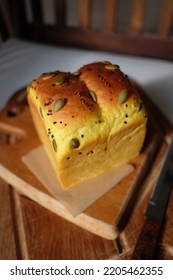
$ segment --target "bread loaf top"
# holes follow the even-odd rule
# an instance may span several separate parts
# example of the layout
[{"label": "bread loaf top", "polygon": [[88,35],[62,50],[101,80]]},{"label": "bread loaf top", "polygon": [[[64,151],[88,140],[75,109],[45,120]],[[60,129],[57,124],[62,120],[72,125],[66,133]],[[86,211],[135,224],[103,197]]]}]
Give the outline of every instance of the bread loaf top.
[{"label": "bread loaf top", "polygon": [[58,71],[42,74],[38,79],[34,80],[28,88],[28,97],[29,101],[42,117],[48,135],[57,140],[55,146],[58,151],[60,157],[66,156],[70,150],[89,145],[93,141],[97,144],[97,140],[101,138],[109,140],[111,136],[123,131],[124,128],[129,125],[134,127],[147,122],[147,115],[140,96],[128,78],[120,69],[118,65],[114,65],[108,62],[96,62],[84,66],[74,73],[67,73]]}]

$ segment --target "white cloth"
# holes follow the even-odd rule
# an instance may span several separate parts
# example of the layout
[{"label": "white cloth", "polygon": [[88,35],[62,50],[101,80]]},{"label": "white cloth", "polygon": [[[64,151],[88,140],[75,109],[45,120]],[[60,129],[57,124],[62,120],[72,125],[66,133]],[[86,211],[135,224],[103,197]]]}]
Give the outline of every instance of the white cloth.
[{"label": "white cloth", "polygon": [[169,61],[134,56],[130,56],[113,53],[69,48],[51,46],[38,44],[17,39],[10,39],[1,46],[0,53],[0,110],[4,107],[10,96],[16,91],[25,86],[38,76],[44,72],[57,70],[66,71],[75,71],[84,64],[85,64],[95,61],[102,61],[107,60],[119,65],[123,71],[143,87],[144,90],[150,97],[170,121],[173,123],[173,62]]}]

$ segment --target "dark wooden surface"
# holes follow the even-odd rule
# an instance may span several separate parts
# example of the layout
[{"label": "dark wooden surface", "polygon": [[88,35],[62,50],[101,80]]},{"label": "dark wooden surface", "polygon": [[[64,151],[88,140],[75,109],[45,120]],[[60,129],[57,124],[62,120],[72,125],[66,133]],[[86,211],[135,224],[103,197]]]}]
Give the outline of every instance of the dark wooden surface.
[{"label": "dark wooden surface", "polygon": [[[111,241],[101,238],[78,227],[59,217],[25,197],[20,195],[9,186],[1,180],[0,183],[0,259],[10,260],[21,259],[72,259],[70,260],[95,259],[97,260],[102,259],[130,259],[132,251],[124,241],[123,236],[118,239],[120,240]],[[154,259],[160,259],[173,260],[173,242],[172,238],[173,234],[173,224],[172,220],[173,210],[173,193],[172,193],[169,204],[164,227],[162,230],[162,234],[157,249],[157,253]],[[136,223],[136,232],[131,224],[132,231],[128,237],[129,242],[136,242],[140,229],[140,225],[139,220],[138,220],[132,222]],[[143,213],[138,213],[138,215],[143,221]]]},{"label": "dark wooden surface", "polygon": [[103,239],[80,228],[59,217],[51,212],[25,197],[21,196],[13,189],[1,180],[0,183],[0,230],[0,259],[12,260],[19,259],[109,259],[111,256],[118,255],[118,251],[115,242]]}]

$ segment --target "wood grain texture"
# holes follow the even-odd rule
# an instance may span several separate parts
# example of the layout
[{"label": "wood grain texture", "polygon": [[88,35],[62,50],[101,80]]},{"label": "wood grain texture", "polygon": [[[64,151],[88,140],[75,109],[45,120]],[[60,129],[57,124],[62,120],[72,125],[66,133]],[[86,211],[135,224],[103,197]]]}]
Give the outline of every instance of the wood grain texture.
[{"label": "wood grain texture", "polygon": [[19,193],[13,188],[11,191],[12,195],[12,200],[11,202],[13,214],[13,218],[14,230],[16,238],[16,243],[18,246],[18,259],[28,260],[28,251],[26,241],[25,233],[24,224],[21,206],[21,201]]},{"label": "wood grain texture", "polygon": [[[56,0],[56,4],[58,8],[59,22],[55,23],[55,25],[48,25],[41,21],[41,11],[40,5],[37,6],[36,13],[37,18],[32,22],[27,22],[26,12],[24,6],[24,0],[11,0],[10,3],[11,10],[13,11],[12,18],[17,34],[22,39],[57,45],[68,46],[72,46],[76,48],[94,49],[99,50],[138,55],[168,59],[173,61],[173,51],[172,53],[173,43],[172,36],[167,36],[171,30],[171,20],[172,0],[162,0],[163,4],[162,13],[159,20],[157,30],[154,29],[148,36],[144,29],[144,33],[142,29],[145,11],[144,6],[145,3],[150,2],[150,7],[157,10],[159,6],[152,7],[152,1],[139,0],[130,1],[131,19],[131,23],[127,32],[125,33],[120,32],[121,26],[117,28],[116,32],[113,32],[113,25],[117,18],[121,18],[121,10],[115,9],[117,13],[112,12],[106,16],[107,20],[106,27],[102,23],[95,32],[90,25],[91,18],[97,16],[93,13],[99,12],[91,9],[92,0],[83,0],[77,1],[76,8],[79,10],[80,18],[76,19],[78,23],[76,28],[65,25],[67,8],[61,4],[62,0]],[[108,4],[107,5],[111,4],[114,9],[115,0],[104,1]],[[152,12],[147,21],[153,22],[153,14]],[[105,9],[100,16],[104,18]],[[35,3],[39,1],[31,1]],[[55,14],[57,9],[55,7]],[[112,32],[105,32],[106,30]],[[33,14],[35,13],[33,9]],[[123,25],[124,20],[122,20]]]},{"label": "wood grain texture", "polygon": [[[102,237],[112,240],[116,238],[123,229],[131,212],[136,199],[138,198],[139,186],[144,179],[151,164],[162,137],[159,127],[154,124],[151,118],[150,123],[151,127],[148,127],[148,135],[142,152],[140,156],[132,161],[130,162],[136,169],[121,182],[112,187],[109,191],[76,217],[73,217],[61,203],[52,197],[48,191],[25,165],[21,160],[21,158],[40,144],[38,137],[36,133],[28,107],[26,107],[23,111],[20,109],[15,117],[9,117],[8,113],[15,107],[12,100],[1,113],[1,117],[0,128],[10,132],[11,127],[14,134],[16,129],[16,134],[19,138],[19,131],[23,132],[23,139],[18,139],[17,143],[10,146],[9,145],[3,146],[3,150],[0,146],[1,159],[0,170],[0,176],[16,189],[16,190],[50,210],[69,221]],[[10,157],[5,156],[10,153]]]},{"label": "wood grain texture", "polygon": [[[158,177],[161,167],[163,158],[171,137],[172,133],[172,127],[169,123],[156,107],[153,107],[153,114],[157,119],[158,123],[162,128],[164,135],[165,133],[164,141],[156,156],[148,174],[143,184],[143,188],[145,195],[139,199],[133,212],[123,232],[121,233],[120,238],[122,246],[124,249],[122,253],[120,254],[119,258],[123,259],[127,257],[130,258],[135,244],[142,228],[143,224],[145,223],[144,214],[154,186],[157,177]],[[172,228],[173,225],[171,216],[172,214],[173,192],[172,190],[166,215],[164,227],[161,229],[161,233],[159,242],[158,247],[154,256],[154,259],[173,259],[173,254],[172,247],[173,249]],[[149,98],[145,99],[147,106],[151,106]]]},{"label": "wood grain texture", "polygon": [[[7,183],[0,179],[0,260],[4,260],[2,259],[9,260],[9,259],[13,260],[17,259],[17,255],[15,239],[13,219],[12,206],[11,208],[12,196],[12,191],[10,187],[9,187]],[[0,130],[0,146],[5,145],[8,141],[8,136]]]},{"label": "wood grain texture", "polygon": [[79,259],[107,259],[111,256],[118,253],[116,248],[116,244],[112,241],[106,240],[76,226],[63,219],[52,213],[46,209],[40,206],[34,202],[24,197],[21,198],[22,203],[23,213],[25,224],[26,237],[28,246],[28,251],[29,259],[72,259],[70,260]]},{"label": "wood grain texture", "polygon": [[163,1],[160,14],[160,18],[158,24],[157,31],[157,35],[164,38],[169,37],[171,29],[173,14],[173,1],[171,0],[163,0]]},{"label": "wood grain texture", "polygon": [[172,208],[173,202],[173,185],[170,197],[167,211],[164,224],[163,226],[162,233],[160,238],[160,242],[159,249],[157,253],[158,259],[172,259],[173,261],[173,218],[172,220],[173,214],[173,206]]},{"label": "wood grain texture", "polygon": [[106,32],[113,32],[115,29],[117,18],[116,19],[117,15],[117,10],[118,4],[117,0],[108,0],[103,3],[105,3],[104,12],[105,10],[104,15],[104,25],[103,30]]},{"label": "wood grain texture", "polygon": [[160,231],[160,227],[158,224],[151,220],[147,220],[144,224],[141,232],[139,238],[141,239],[139,240],[138,240],[135,246],[135,249],[131,257],[132,260],[152,260],[153,258],[153,254],[158,240]]},{"label": "wood grain texture", "polygon": [[11,190],[9,186],[3,181],[0,178],[0,260],[13,260],[17,259],[17,250],[16,246],[13,222],[13,218],[11,206]]},{"label": "wood grain texture", "polygon": [[[151,194],[148,194],[143,202],[143,211],[135,211],[130,220],[127,226],[123,232],[120,237],[122,245],[124,249],[122,253],[122,254],[119,255],[120,259],[124,259],[127,255],[130,260],[134,245],[136,243],[141,230],[144,223],[145,223],[144,214],[147,204]],[[173,195],[173,190],[170,197],[170,198],[168,207],[164,223],[161,229],[161,231],[157,248],[153,257],[154,260],[158,259],[162,260],[164,259],[169,260],[173,260],[173,241],[172,237],[173,231],[172,213]]]},{"label": "wood grain texture", "polygon": [[91,7],[92,9],[91,4],[91,0],[80,0],[79,3],[79,24],[80,28],[85,29],[89,28],[90,27],[91,15],[92,12]]},{"label": "wood grain texture", "polygon": [[[122,53],[122,54],[139,55],[143,56],[168,59],[173,61],[173,54],[172,50],[173,46],[173,39],[161,38],[157,36],[144,36],[128,34],[125,37],[124,34],[116,33],[107,33],[99,32],[87,29],[73,28],[60,28],[59,26],[59,31],[55,33],[55,29],[48,26],[43,26],[41,27],[37,26],[39,37],[39,41],[56,45],[84,48],[85,49],[90,49]],[[35,26],[31,25],[28,28],[28,35],[30,39],[33,37],[33,33],[35,29]]]},{"label": "wood grain texture", "polygon": [[[140,188],[133,208],[124,225],[119,219],[119,226],[122,227],[120,236],[114,240],[106,240],[79,227],[49,211],[35,202],[21,195],[13,195],[8,193],[8,187],[5,183],[4,188],[0,188],[1,196],[0,195],[1,202],[0,207],[5,215],[0,215],[1,226],[0,237],[0,245],[2,249],[0,252],[0,258],[9,259],[9,258],[18,259],[22,258],[35,259],[124,259],[122,260],[130,259],[133,248],[144,222],[144,212],[151,194],[153,186],[160,170],[161,162],[170,138],[172,134],[172,127],[153,104],[146,97],[145,100],[148,108],[152,109],[152,113],[157,120],[154,127],[154,135],[158,128],[158,124],[162,128],[163,138],[163,142],[157,150],[157,155],[153,159],[141,188]],[[173,248],[172,233],[173,229],[172,214],[173,193],[170,198],[166,219],[158,247],[157,259],[173,259]],[[22,142],[26,135],[23,130],[26,125],[22,120],[22,115],[26,117],[24,110],[19,113],[18,118],[19,122],[17,127],[15,118],[10,118],[8,124],[7,130],[4,131],[5,137],[0,134],[1,143],[12,142],[9,146],[14,146],[19,143],[20,149],[16,149],[16,153],[21,153]],[[108,215],[103,218],[112,221],[112,213],[108,206],[105,208],[101,197],[96,208],[101,207]],[[20,167],[16,163],[9,160],[8,164],[16,171]],[[133,175],[117,186],[121,189],[124,183],[126,185],[129,180],[134,180]],[[7,133],[12,127],[12,140],[9,141],[11,135]],[[114,196],[111,191],[110,196],[115,204]],[[25,173],[26,169],[24,167],[19,171]],[[27,177],[33,180],[30,172]],[[3,117],[1,113],[1,126],[3,122]],[[17,137],[17,143],[15,143],[13,137]],[[27,126],[32,124],[27,119]],[[96,210],[93,215],[98,215]],[[139,157],[136,163],[141,160]],[[7,201],[11,211],[7,206]],[[2,246],[7,243],[7,247]],[[14,128],[18,128],[17,132]],[[1,127],[2,131],[5,128]],[[148,138],[149,143],[151,138]],[[35,145],[38,145],[36,140]]]},{"label": "wood grain texture", "polygon": [[146,1],[144,0],[133,0],[133,1],[131,12],[130,27],[130,33],[134,35],[141,33],[143,25],[144,14],[145,12],[145,7]]}]

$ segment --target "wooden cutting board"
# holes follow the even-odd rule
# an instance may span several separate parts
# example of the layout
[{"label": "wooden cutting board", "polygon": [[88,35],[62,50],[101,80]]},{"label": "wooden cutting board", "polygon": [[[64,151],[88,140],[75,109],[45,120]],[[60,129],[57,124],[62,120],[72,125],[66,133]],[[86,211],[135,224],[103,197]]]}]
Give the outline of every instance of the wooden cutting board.
[{"label": "wooden cutting board", "polygon": [[[25,89],[16,93],[4,109],[0,114],[0,128],[9,140],[7,145],[0,146],[0,177],[15,188],[19,192],[53,212],[69,221],[102,237],[112,240],[116,238],[123,229],[127,221],[137,205],[141,205],[144,199],[151,191],[152,185],[142,183],[146,180],[150,181],[150,176],[152,176],[152,182],[155,181],[159,171],[158,161],[155,163],[155,154],[159,155],[162,159],[164,152],[160,153],[163,145],[169,145],[169,140],[172,133],[172,128],[159,112],[159,117],[164,125],[160,127],[157,125],[158,115],[158,111],[152,103],[144,96],[147,106],[152,114],[149,116],[148,131],[145,144],[139,157],[130,162],[134,167],[134,171],[129,175],[100,198],[93,204],[76,217],[73,217],[59,201],[53,197],[43,185],[24,164],[21,159],[27,153],[40,145],[26,101]],[[156,171],[154,176],[148,172],[153,165]]]}]

